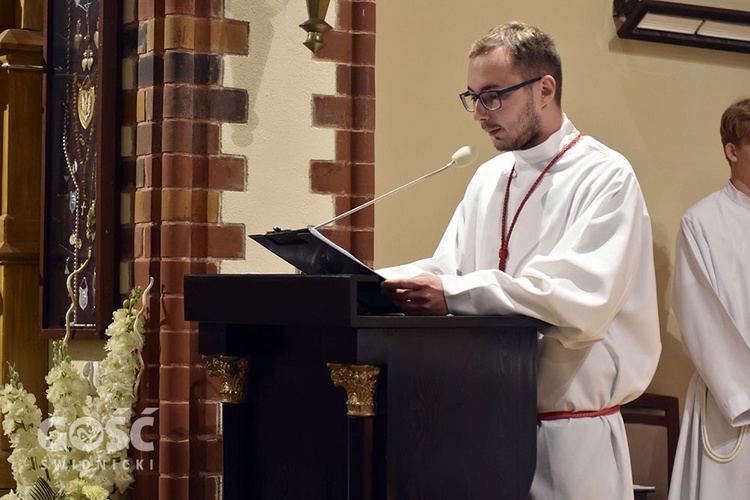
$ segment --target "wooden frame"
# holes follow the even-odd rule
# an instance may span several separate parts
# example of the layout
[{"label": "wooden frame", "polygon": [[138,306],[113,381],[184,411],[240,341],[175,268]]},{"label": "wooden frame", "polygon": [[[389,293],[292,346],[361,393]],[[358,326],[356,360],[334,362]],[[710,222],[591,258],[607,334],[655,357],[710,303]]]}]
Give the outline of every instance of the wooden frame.
[{"label": "wooden frame", "polygon": [[102,0],[48,0],[45,6],[44,59],[46,72],[43,89],[44,104],[41,255],[40,316],[42,337],[60,339],[65,333],[71,301],[66,286],[67,278],[91,256],[87,264],[70,280],[79,302],[69,317],[74,338],[100,338],[111,319],[112,312],[118,301],[118,231],[120,143],[120,31],[121,3]]},{"label": "wooden frame", "polygon": [[671,2],[656,0],[614,0],[613,12],[615,16],[623,19],[622,25],[618,28],[617,33],[620,38],[648,41],[744,53],[750,53],[750,42],[742,40],[736,40],[728,38],[719,38],[654,30],[640,29],[638,25],[647,13],[679,17],[683,18],[708,20],[743,25],[750,25],[750,11],[745,11]]}]

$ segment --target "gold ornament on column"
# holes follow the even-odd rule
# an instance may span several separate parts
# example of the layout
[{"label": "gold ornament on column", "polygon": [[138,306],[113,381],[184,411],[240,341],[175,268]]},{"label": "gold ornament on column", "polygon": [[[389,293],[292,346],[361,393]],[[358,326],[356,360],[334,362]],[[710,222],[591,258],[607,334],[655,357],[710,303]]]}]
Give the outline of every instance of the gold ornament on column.
[{"label": "gold ornament on column", "polygon": [[322,36],[333,28],[325,22],[325,18],[330,0],[307,0],[308,15],[311,17],[299,26],[308,32],[307,39],[303,44],[309,48],[314,54],[325,46]]},{"label": "gold ornament on column", "polygon": [[207,356],[203,356],[206,361],[207,371],[209,376],[218,378],[222,384],[221,391],[222,403],[243,403],[246,398],[247,374],[249,363],[248,359],[231,356]]},{"label": "gold ornament on column", "polygon": [[346,391],[348,396],[347,405],[347,412],[348,416],[363,417],[375,416],[375,404],[374,397],[377,380],[380,373],[379,367],[370,365],[350,365],[331,363],[326,364],[332,370],[331,375],[335,387],[343,386]]}]

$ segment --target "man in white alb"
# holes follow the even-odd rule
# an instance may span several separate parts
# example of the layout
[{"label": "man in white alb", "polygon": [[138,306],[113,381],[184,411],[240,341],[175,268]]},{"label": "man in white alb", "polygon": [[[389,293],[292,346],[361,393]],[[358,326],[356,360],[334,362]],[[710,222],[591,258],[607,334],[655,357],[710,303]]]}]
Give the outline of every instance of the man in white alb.
[{"label": "man in white alb", "polygon": [[676,253],[673,293],[673,309],[680,324],[684,346],[696,369],[687,391],[681,431],[669,494],[669,499],[735,499],[750,498],[750,444],[744,441],[750,419],[750,236],[748,232],[750,225],[750,99],[743,99],[726,109],[721,120],[720,132],[725,155],[730,166],[730,181],[720,190],[710,195],[687,210],[682,218]]},{"label": "man in white alb", "polygon": [[537,28],[513,21],[495,28],[474,44],[469,55],[468,90],[460,94],[464,106],[488,134],[498,150],[506,151],[481,166],[470,183],[433,257],[403,266],[381,270],[384,290],[406,314],[518,314],[537,318],[551,325],[542,330],[538,346],[538,411],[537,467],[529,497],[537,499],[633,499],[629,452],[619,406],[641,395],[653,376],[660,352],[660,343],[650,221],[639,185],[627,159],[576,129],[561,109],[562,72],[560,59],[553,41]]}]

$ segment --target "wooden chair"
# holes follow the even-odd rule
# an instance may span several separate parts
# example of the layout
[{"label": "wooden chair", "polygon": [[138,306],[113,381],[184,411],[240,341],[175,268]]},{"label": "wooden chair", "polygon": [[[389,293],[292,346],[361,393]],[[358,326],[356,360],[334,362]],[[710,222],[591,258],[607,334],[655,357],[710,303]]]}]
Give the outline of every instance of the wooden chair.
[{"label": "wooden chair", "polygon": [[[659,497],[666,498],[667,489],[671,479],[672,469],[676,452],[680,428],[679,417],[679,402],[677,397],[646,393],[620,408],[626,426],[634,474],[634,481],[641,484],[658,483],[656,492]],[[636,477],[639,471],[656,455],[666,456],[666,464],[655,464],[652,470],[648,470],[648,477]],[[654,429],[643,428],[639,426],[655,426],[664,428],[661,439],[654,439]],[[666,453],[662,450],[654,450],[654,446],[663,446],[666,442]],[[662,475],[654,480],[654,475]],[[639,440],[639,433],[644,434]],[[666,477],[662,472],[666,470]]]}]

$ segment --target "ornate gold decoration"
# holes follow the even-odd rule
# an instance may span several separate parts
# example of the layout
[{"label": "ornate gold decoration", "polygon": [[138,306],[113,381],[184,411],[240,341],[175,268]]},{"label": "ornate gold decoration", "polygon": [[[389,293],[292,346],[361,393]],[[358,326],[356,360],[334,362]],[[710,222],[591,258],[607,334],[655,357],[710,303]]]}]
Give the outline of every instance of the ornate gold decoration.
[{"label": "ornate gold decoration", "polygon": [[81,32],[81,20],[79,19],[76,23],[76,33],[74,36],[74,45],[77,51],[83,38],[83,36]]},{"label": "ornate gold decoration", "polygon": [[375,415],[375,406],[374,397],[377,380],[380,373],[380,367],[369,365],[348,365],[332,363],[327,363],[327,366],[332,370],[331,375],[335,387],[343,386],[347,393],[348,398],[347,403],[347,413],[349,416],[366,417]]},{"label": "ornate gold decoration", "polygon": [[325,46],[322,36],[333,28],[325,21],[325,17],[329,4],[330,0],[307,0],[308,15],[311,17],[299,26],[308,32],[307,39],[303,44],[315,53]]},{"label": "ornate gold decoration", "polygon": [[95,87],[91,85],[90,79],[87,75],[83,82],[79,86],[77,100],[77,108],[79,120],[84,129],[88,128],[93,118],[95,110],[95,102],[96,96],[95,91]]},{"label": "ornate gold decoration", "polygon": [[94,52],[88,47],[83,53],[83,57],[81,62],[82,70],[87,71],[91,70],[93,66],[94,57]]},{"label": "ornate gold decoration", "polygon": [[96,199],[92,199],[91,204],[86,215],[86,235],[89,242],[93,242],[95,240],[96,232]]},{"label": "ornate gold decoration", "polygon": [[247,373],[249,365],[249,359],[231,356],[202,356],[206,361],[208,375],[219,379],[222,385],[221,389],[222,403],[242,403],[246,400]]}]

